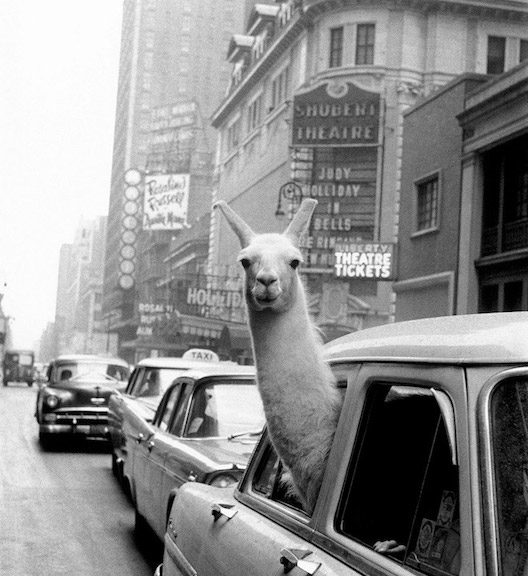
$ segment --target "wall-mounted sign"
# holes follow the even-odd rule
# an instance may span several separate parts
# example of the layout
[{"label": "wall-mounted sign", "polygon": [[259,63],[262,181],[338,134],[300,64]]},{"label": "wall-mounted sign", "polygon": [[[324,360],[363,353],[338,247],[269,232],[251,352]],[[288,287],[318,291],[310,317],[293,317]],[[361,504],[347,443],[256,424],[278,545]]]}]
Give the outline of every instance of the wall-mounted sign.
[{"label": "wall-mounted sign", "polygon": [[334,268],[336,277],[347,278],[377,280],[393,280],[395,275],[394,270],[395,263],[394,256],[394,244],[390,243],[367,243],[363,244],[355,244],[339,246],[336,247]]},{"label": "wall-mounted sign", "polygon": [[178,313],[171,304],[154,303],[138,302],[138,324],[136,334],[139,337],[151,337],[158,335],[161,322],[164,321],[172,321],[176,324],[177,322]]},{"label": "wall-mounted sign", "polygon": [[189,195],[190,174],[158,174],[158,175],[145,175],[144,193],[143,230],[179,230],[187,226],[187,214]]},{"label": "wall-mounted sign", "polygon": [[380,104],[380,94],[363,89],[350,82],[343,83],[326,83],[306,92],[301,93],[294,96],[293,122],[292,131],[292,146],[302,147],[321,146],[354,146],[377,145],[379,140]]}]

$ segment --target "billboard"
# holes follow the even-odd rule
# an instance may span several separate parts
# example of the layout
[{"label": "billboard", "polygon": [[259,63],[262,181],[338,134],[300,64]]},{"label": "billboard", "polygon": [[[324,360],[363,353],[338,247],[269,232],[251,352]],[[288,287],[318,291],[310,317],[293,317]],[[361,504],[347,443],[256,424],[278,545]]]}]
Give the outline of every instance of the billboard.
[{"label": "billboard", "polygon": [[156,175],[146,175],[144,185],[143,230],[178,230],[188,227],[187,216],[189,196],[190,174],[158,174]]},{"label": "billboard", "polygon": [[292,130],[292,146],[297,147],[329,146],[350,147],[354,146],[377,145],[379,141],[380,111],[380,94],[363,89],[350,82],[335,82],[324,84],[305,92],[294,95]]},{"label": "billboard", "polygon": [[370,242],[337,246],[336,247],[334,268],[336,277],[343,278],[367,279],[376,280],[391,280],[395,278],[395,247],[393,243],[377,243]]}]

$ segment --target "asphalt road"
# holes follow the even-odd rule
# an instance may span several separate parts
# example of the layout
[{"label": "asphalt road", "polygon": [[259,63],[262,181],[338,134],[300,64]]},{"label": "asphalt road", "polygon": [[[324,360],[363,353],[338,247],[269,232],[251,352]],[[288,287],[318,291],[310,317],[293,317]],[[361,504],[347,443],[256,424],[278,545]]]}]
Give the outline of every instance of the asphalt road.
[{"label": "asphalt road", "polygon": [[152,576],[156,565],[160,562],[161,547],[157,541],[137,542],[134,537],[134,511],[112,474],[110,454],[106,445],[99,442],[64,444],[49,451],[43,451],[38,442],[38,426],[33,416],[37,389],[19,383],[0,388],[0,575],[8,576]]}]

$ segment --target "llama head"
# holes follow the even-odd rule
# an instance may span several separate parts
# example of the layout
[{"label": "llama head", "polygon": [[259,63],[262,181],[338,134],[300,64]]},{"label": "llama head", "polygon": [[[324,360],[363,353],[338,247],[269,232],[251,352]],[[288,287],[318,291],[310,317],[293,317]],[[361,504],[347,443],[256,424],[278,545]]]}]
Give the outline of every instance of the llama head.
[{"label": "llama head", "polygon": [[217,202],[214,207],[220,209],[231,227],[238,237],[242,248],[237,259],[245,269],[246,279],[246,297],[248,305],[252,310],[259,311],[270,309],[276,311],[283,311],[291,307],[297,294],[298,280],[297,268],[302,261],[302,256],[299,246],[299,239],[309,222],[317,202],[313,199],[305,199],[286,230],[282,233],[272,233],[258,234],[253,231],[246,222],[223,201]]}]

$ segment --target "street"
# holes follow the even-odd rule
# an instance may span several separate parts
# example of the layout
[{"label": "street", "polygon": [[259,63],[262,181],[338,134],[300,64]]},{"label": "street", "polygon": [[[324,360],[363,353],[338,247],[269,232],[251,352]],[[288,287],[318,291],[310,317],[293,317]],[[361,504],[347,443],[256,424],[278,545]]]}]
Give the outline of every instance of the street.
[{"label": "street", "polygon": [[59,576],[63,575],[88,576],[152,576],[155,567],[161,560],[161,546],[155,542],[137,544],[134,538],[134,511],[111,472],[109,451],[105,444],[94,442],[61,445],[49,451],[43,451],[38,442],[38,427],[33,416],[37,387],[30,388],[23,384],[12,384],[0,388],[0,433],[2,440],[0,460],[0,573],[4,576]]}]

